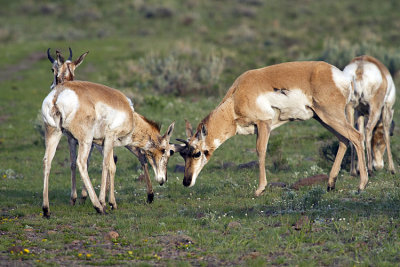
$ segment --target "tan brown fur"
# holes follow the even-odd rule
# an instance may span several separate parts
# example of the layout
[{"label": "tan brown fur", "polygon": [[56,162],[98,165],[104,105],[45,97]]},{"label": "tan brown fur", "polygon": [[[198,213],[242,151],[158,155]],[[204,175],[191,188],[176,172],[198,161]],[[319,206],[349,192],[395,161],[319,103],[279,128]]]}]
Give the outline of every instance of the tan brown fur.
[{"label": "tan brown fur", "polygon": [[[134,111],[129,100],[119,91],[106,86],[89,82],[77,81],[70,81],[56,86],[52,92],[43,100],[42,113],[46,127],[46,150],[44,160],[44,179],[43,206],[44,216],[49,216],[48,189],[48,182],[51,164],[55,149],[61,137],[61,132],[64,131],[79,141],[79,148],[78,157],[76,161],[82,178],[91,200],[96,210],[101,213],[105,213],[105,201],[106,181],[110,180],[109,201],[114,209],[116,205],[114,193],[114,177],[116,168],[113,159],[113,146],[125,146],[133,153],[138,156],[148,178],[146,158],[148,159],[156,174],[156,178],[162,185],[166,180],[166,166],[169,157],[175,148],[168,143],[174,127],[174,122],[170,125],[164,136],[160,135],[159,128],[152,122]],[[87,172],[87,161],[93,141],[103,146],[103,167],[99,199],[97,198]],[[56,112],[51,111],[56,108]]]},{"label": "tan brown fur", "polygon": [[368,176],[365,170],[365,160],[363,155],[362,136],[346,120],[345,111],[351,92],[351,81],[338,69],[324,62],[289,62],[254,70],[247,71],[237,78],[219,105],[200,123],[195,134],[190,136],[185,148],[180,151],[185,160],[184,186],[192,186],[200,170],[208,161],[215,149],[226,140],[236,134],[257,134],[257,151],[259,159],[260,182],[256,192],[257,196],[263,193],[267,184],[265,169],[265,155],[270,132],[275,128],[291,120],[304,120],[314,117],[324,126],[338,137],[340,142],[338,153],[329,176],[328,189],[333,189],[348,142],[354,143],[359,157],[360,166],[364,166],[364,170],[360,170],[360,182],[359,189],[363,190],[367,184]]}]

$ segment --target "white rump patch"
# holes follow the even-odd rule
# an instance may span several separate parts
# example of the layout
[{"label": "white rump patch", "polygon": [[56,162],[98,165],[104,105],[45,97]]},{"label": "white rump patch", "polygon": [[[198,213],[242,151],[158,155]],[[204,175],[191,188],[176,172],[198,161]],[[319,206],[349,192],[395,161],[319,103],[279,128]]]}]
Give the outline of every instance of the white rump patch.
[{"label": "white rump patch", "polygon": [[282,122],[275,122],[275,118],[279,118],[279,121],[298,120],[307,120],[313,117],[314,113],[310,107],[312,106],[312,102],[311,97],[306,96],[302,90],[298,89],[283,89],[275,92],[271,92],[257,96],[256,103],[259,109],[265,113],[265,119],[274,119],[274,124]]},{"label": "white rump patch", "polygon": [[351,75],[347,72],[341,71],[337,68],[333,66],[331,67],[332,77],[332,78],[336,86],[341,92],[345,98],[347,102],[346,103],[350,102],[350,100],[352,93],[351,87],[352,77],[354,75]]},{"label": "white rump patch", "polygon": [[44,123],[53,127],[57,127],[57,125],[51,113],[51,111],[53,107],[53,99],[56,91],[54,90],[52,90],[46,97],[43,101],[41,110],[42,116]]},{"label": "white rump patch", "polygon": [[61,114],[61,116],[63,119],[63,127],[67,128],[69,124],[73,119],[76,113],[79,108],[79,100],[77,94],[72,90],[68,89],[64,89],[58,96],[57,98],[56,105]]}]

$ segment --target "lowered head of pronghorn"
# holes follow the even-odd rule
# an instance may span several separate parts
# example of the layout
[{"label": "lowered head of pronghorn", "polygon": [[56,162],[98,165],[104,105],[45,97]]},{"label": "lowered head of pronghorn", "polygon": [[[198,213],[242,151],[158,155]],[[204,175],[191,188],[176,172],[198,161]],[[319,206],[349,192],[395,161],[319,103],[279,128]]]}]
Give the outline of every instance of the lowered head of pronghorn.
[{"label": "lowered head of pronghorn", "polygon": [[155,180],[162,186],[167,180],[167,168],[169,157],[173,155],[175,151],[175,146],[169,143],[172,133],[174,129],[174,122],[170,125],[164,135],[160,136],[160,127],[151,121],[148,121],[154,130],[154,134],[147,132],[148,136],[148,140],[145,144],[144,148],[141,149],[143,154],[145,154],[148,161],[152,167],[154,171],[155,175]]},{"label": "lowered head of pronghorn", "polygon": [[185,159],[185,167],[183,185],[189,187],[194,185],[197,177],[202,169],[206,164],[209,160],[212,154],[215,150],[220,144],[216,138],[213,142],[216,143],[211,146],[206,143],[207,132],[206,126],[201,122],[195,134],[193,134],[192,127],[190,123],[186,122],[186,133],[189,140],[176,139],[186,145],[180,147],[175,150]]},{"label": "lowered head of pronghorn", "polygon": [[[376,126],[374,130],[372,142],[373,160],[373,166],[375,170],[379,170],[383,169],[384,165],[384,154],[386,150],[386,143],[385,145],[383,126],[382,122],[379,122],[377,126]],[[393,135],[395,124],[393,120],[391,121],[390,130],[390,136],[394,136]]]},{"label": "lowered head of pronghorn", "polygon": [[57,85],[66,81],[74,81],[74,70],[82,63],[88,52],[83,53],[76,61],[72,61],[72,51],[69,47],[69,56],[67,60],[65,60],[60,51],[56,50],[56,60],[50,54],[50,48],[47,49],[47,55],[49,60],[52,64],[52,69],[50,70],[54,73],[54,78],[52,83],[49,89],[53,89]]}]

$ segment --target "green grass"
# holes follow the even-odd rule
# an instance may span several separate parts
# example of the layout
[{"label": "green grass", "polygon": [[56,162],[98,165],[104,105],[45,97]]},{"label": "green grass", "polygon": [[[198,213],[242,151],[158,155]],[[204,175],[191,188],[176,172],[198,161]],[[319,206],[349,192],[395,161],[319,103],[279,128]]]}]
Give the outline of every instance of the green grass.
[{"label": "green grass", "polygon": [[[323,59],[340,66],[362,51],[391,64],[398,89],[400,33],[397,1],[339,1],[264,1],[258,0],[232,1],[137,1],[113,2],[104,1],[67,3],[60,1],[0,1],[0,198],[0,265],[25,264],[42,266],[55,265],[116,265],[125,264],[145,266],[270,265],[316,266],[327,265],[352,266],[394,266],[400,261],[400,181],[397,175],[390,175],[385,169],[374,174],[364,192],[355,194],[360,179],[349,176],[348,169],[341,170],[335,192],[325,193],[326,183],[296,189],[269,187],[263,196],[254,198],[258,180],[258,169],[237,169],[239,164],[257,160],[255,150],[255,136],[237,136],[224,143],[215,153],[192,188],[182,187],[183,174],[174,172],[175,164],[184,164],[179,155],[169,159],[168,182],[163,186],[157,186],[154,180],[155,202],[147,205],[145,184],[137,179],[141,173],[139,161],[122,148],[115,148],[118,159],[116,178],[116,194],[118,209],[105,216],[97,215],[89,200],[72,208],[69,204],[70,185],[69,156],[66,138],[62,139],[52,165],[49,194],[51,217],[48,221],[41,217],[43,140],[35,126],[37,115],[51,82],[50,64],[45,55],[47,48],[67,50],[70,45],[76,57],[89,49],[89,54],[76,72],[77,79],[99,82],[119,89],[132,98],[137,112],[161,123],[163,133],[172,121],[176,121],[173,138],[185,138],[184,119],[188,119],[194,126],[217,105],[235,78],[246,70],[288,60]],[[336,139],[315,121],[289,123],[275,130],[271,135],[267,156],[267,178],[269,182],[282,182],[289,185],[302,178],[321,173],[328,173],[332,163],[324,160],[319,153],[321,147]],[[216,54],[226,61],[214,92],[209,87],[206,93],[197,92],[180,96],[162,94],[153,88],[154,82],[140,63],[152,54],[164,59],[178,50],[185,67],[208,68],[200,60]],[[89,172],[92,181],[98,191],[101,172],[101,156],[94,151]],[[396,167],[399,171],[399,129],[395,128],[392,145]],[[118,232],[119,238],[108,240],[105,236],[111,231]],[[396,103],[394,121],[400,121]]]}]

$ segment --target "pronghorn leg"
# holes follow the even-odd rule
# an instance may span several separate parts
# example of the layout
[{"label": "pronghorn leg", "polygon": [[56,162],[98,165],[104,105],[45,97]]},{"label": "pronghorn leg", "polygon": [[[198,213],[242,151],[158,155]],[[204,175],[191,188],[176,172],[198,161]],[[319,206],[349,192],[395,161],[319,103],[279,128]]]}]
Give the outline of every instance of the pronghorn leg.
[{"label": "pronghorn leg", "polygon": [[109,170],[108,174],[109,186],[109,204],[113,210],[117,209],[117,204],[115,199],[114,190],[114,179],[115,177],[116,167],[113,155],[113,150],[111,150],[111,155],[109,158]]},{"label": "pronghorn leg", "polygon": [[87,190],[92,203],[97,212],[102,214],[106,213],[99,201],[89,178],[87,166],[87,160],[91,149],[91,145],[92,141],[90,139],[90,142],[79,142],[79,145],[77,161],[77,165],[80,172],[81,177]]},{"label": "pronghorn leg", "polygon": [[113,156],[113,138],[111,137],[106,137],[104,141],[103,150],[103,155],[102,174],[101,185],[99,197],[100,204],[102,205],[105,210],[106,206],[106,200],[105,202],[106,195],[107,181],[109,180],[108,177],[110,177],[110,184],[112,183],[111,179],[113,179],[110,175],[110,161],[112,160]]},{"label": "pronghorn leg", "polygon": [[382,118],[384,135],[384,139],[388,155],[388,168],[391,172],[393,175],[396,172],[392,156],[390,144],[390,129],[393,116],[393,112],[390,108],[385,105],[382,112]]},{"label": "pronghorn leg", "polygon": [[152,203],[154,199],[154,194],[153,189],[148,170],[148,165],[147,160],[144,154],[137,150],[136,150],[134,154],[138,157],[142,167],[144,174],[144,178],[146,183],[147,195],[147,201],[148,203]]},{"label": "pronghorn leg", "polygon": [[42,208],[43,212],[43,216],[48,218],[50,215],[49,202],[48,197],[49,177],[51,168],[51,164],[55,154],[57,146],[62,136],[62,133],[59,129],[48,126],[46,126],[45,133],[45,141],[46,147],[45,154],[43,159],[44,177],[43,200]]},{"label": "pronghorn leg", "polygon": [[[351,157],[350,172],[352,176],[357,176],[356,163],[354,150],[354,146],[350,142]],[[353,107],[350,102],[346,107],[346,116],[349,123],[351,125],[354,127],[354,120],[355,112]]]},{"label": "pronghorn leg", "polygon": [[270,133],[270,126],[267,122],[263,121],[259,121],[257,124],[257,138],[256,145],[259,162],[259,184],[258,188],[255,193],[256,196],[259,196],[264,192],[267,185],[266,175],[265,168],[265,161],[266,151]]},{"label": "pronghorn leg", "polygon": [[[86,190],[85,185],[82,185],[81,194],[81,203],[84,203],[86,200],[88,195],[87,188]],[[94,146],[92,143],[89,154],[87,161],[87,169],[89,169],[91,155],[93,150],[93,146]]]},{"label": "pronghorn leg", "polygon": [[[359,115],[357,119],[358,130],[362,136],[363,138],[363,144],[365,148],[365,119],[364,115]],[[359,172],[359,166],[357,162],[357,172]],[[365,156],[365,151],[364,154]]]},{"label": "pronghorn leg", "polygon": [[371,144],[372,142],[372,137],[373,131],[380,117],[380,112],[382,108],[381,106],[370,105],[370,109],[369,116],[365,131],[365,142],[367,154],[367,161],[368,171],[371,176],[373,169],[372,146]]},{"label": "pronghorn leg", "polygon": [[348,140],[354,144],[357,154],[360,171],[360,181],[359,190],[363,190],[368,182],[368,175],[366,171],[365,157],[364,153],[363,136],[348,123],[345,118],[344,113],[342,117],[339,112],[334,116],[324,113],[319,114],[316,110],[317,114],[322,121],[324,126],[338,137],[340,142],[338,154],[330,173],[328,184],[328,190],[334,189],[337,176],[340,169],[340,165],[344,155],[346,148]]},{"label": "pronghorn leg", "polygon": [[71,188],[70,203],[71,205],[75,205],[77,197],[76,182],[76,163],[77,155],[76,151],[77,147],[77,140],[73,138],[74,137],[68,135],[68,140],[70,155],[70,159],[71,179]]}]

